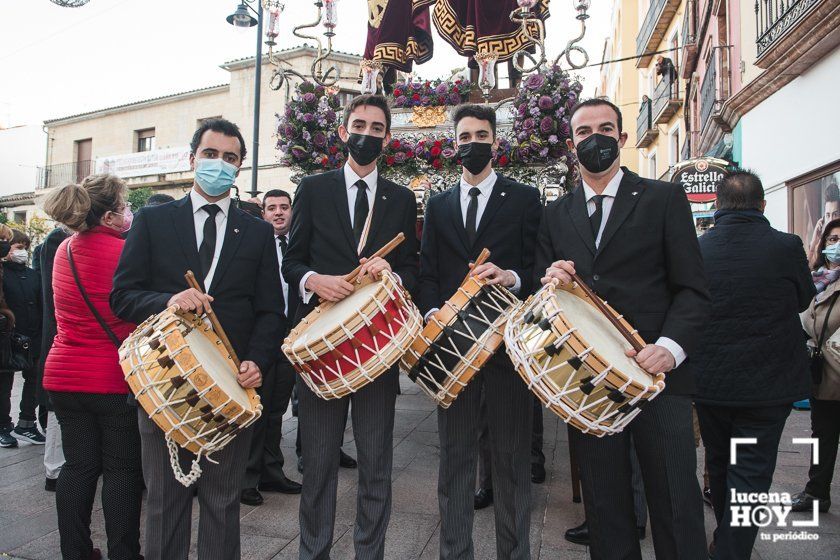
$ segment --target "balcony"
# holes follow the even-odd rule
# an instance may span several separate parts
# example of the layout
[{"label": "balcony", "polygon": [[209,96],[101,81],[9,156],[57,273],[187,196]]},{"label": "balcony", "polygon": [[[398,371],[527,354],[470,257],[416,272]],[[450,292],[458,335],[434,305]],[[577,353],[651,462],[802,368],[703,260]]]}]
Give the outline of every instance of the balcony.
[{"label": "balcony", "polygon": [[772,0],[756,0],[754,9],[756,17],[757,41],[757,65],[762,66],[759,61],[779,44],[783,38],[799,25],[812,10],[820,4],[830,4],[831,0],[827,1],[821,0]]},{"label": "balcony", "polygon": [[681,0],[651,0],[649,8],[636,39],[636,53],[638,57],[635,67],[640,68],[648,66],[653,57],[650,53],[656,51],[681,3]]},{"label": "balcony", "polygon": [[658,128],[654,126],[652,115],[652,105],[650,100],[643,100],[640,107],[640,111],[637,117],[637,137],[636,148],[644,148],[650,145],[659,133]]},{"label": "balcony", "polygon": [[94,166],[94,160],[86,160],[75,162],[51,165],[38,168],[38,188],[48,188],[58,186],[63,186],[69,183],[78,183],[93,172]]},{"label": "balcony", "polygon": [[705,130],[710,119],[713,113],[719,112],[719,105],[722,101],[719,97],[717,83],[717,56],[713,56],[709,62],[700,89],[700,124],[701,130]]},{"label": "balcony", "polygon": [[679,91],[679,78],[675,78],[671,76],[665,76],[658,83],[654,91],[652,99],[652,115],[654,123],[659,124],[667,124],[679,108],[681,103]]},{"label": "balcony", "polygon": [[683,20],[681,36],[682,53],[681,58],[681,77],[689,80],[696,66],[698,50],[698,37],[697,0],[688,0]]}]

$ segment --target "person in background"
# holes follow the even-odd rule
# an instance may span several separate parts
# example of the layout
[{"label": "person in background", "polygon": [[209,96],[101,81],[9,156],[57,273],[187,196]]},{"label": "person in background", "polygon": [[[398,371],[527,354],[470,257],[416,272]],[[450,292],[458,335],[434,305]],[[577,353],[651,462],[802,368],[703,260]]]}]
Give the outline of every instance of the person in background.
[{"label": "person in background", "polygon": [[[2,277],[3,273],[2,260],[6,258],[11,248],[10,240],[13,234],[12,230],[4,224],[0,224],[0,344],[6,344],[14,326],[14,315],[5,300],[2,290]],[[12,434],[13,426],[10,414],[10,398],[13,378],[7,378],[5,373],[0,373],[0,422],[0,448],[14,448],[18,446],[18,441]],[[9,398],[4,397],[8,394]]]},{"label": "person in background", "polygon": [[[295,370],[284,354],[265,374],[262,385],[257,389],[263,406],[262,415],[254,425],[248,461],[242,483],[241,504],[257,506],[264,502],[260,490],[290,494],[300,494],[301,484],[287,478],[283,470],[284,457],[280,447],[282,436],[282,418],[288,406],[296,378]],[[291,223],[291,194],[281,190],[269,190],[259,205],[263,207],[262,218],[273,227],[278,260],[281,267],[284,255],[288,247],[288,236]],[[285,307],[284,313],[288,317],[293,317],[300,299],[297,295],[295,286],[289,284],[281,274],[281,281]],[[286,322],[287,329],[280,338],[285,338],[291,326],[291,321]]]},{"label": "person in background", "polygon": [[835,184],[829,184],[824,193],[823,213],[820,219],[816,223],[812,233],[808,248],[808,254],[809,264],[816,269],[824,264],[824,255],[820,254],[818,247],[823,235],[825,227],[829,222],[840,218],[840,188]]},{"label": "person in background", "polygon": [[[40,278],[27,264],[31,242],[28,236],[18,230],[14,230],[10,243],[10,251],[4,261],[3,290],[6,300],[15,317],[14,333],[29,338],[29,348],[30,366],[21,371],[24,383],[21,395],[18,423],[10,434],[18,440],[37,445],[44,445],[46,440],[37,427],[36,409],[38,405],[38,372],[37,367],[40,350],[41,328],[41,289]],[[10,397],[15,371],[3,371],[0,376],[3,380],[2,396],[4,409]]]},{"label": "person in background", "polygon": [[792,511],[813,511],[814,501],[818,502],[819,511],[826,512],[830,509],[830,489],[837,457],[840,434],[840,353],[831,338],[840,328],[840,305],[834,305],[840,295],[840,244],[840,219],[835,219],[827,222],[817,246],[817,254],[821,256],[814,265],[812,275],[817,294],[801,317],[803,325],[810,339],[810,344],[815,348],[821,339],[822,364],[812,369],[811,423],[812,437],[819,440],[819,452],[817,464],[811,463],[808,481],[803,491],[792,498]]},{"label": "person in background", "polygon": [[147,200],[145,207],[152,207],[161,205],[166,204],[175,200],[174,197],[164,193],[157,193],[151,195]]},{"label": "person in background", "polygon": [[43,389],[43,374],[47,357],[52,347],[57,331],[52,282],[53,278],[53,266],[57,250],[60,245],[72,232],[65,226],[59,223],[46,237],[33,254],[37,253],[42,287],[42,321],[41,354],[39,361],[39,386],[45,395],[44,399],[48,413],[45,429],[46,444],[44,452],[45,486],[45,491],[55,491],[57,479],[65,461],[61,441],[61,430],[60,425],[56,418],[52,404]]},{"label": "person in background", "polygon": [[133,220],[125,182],[114,175],[91,175],[79,185],[71,184],[52,192],[43,205],[47,214],[77,233],[62,242],[55,255],[53,285],[57,330],[45,367],[44,381],[61,427],[62,445],[66,461],[60,472],[56,487],[56,504],[62,556],[67,559],[99,559],[101,554],[91,541],[90,520],[98,479],[102,474],[102,505],[108,544],[107,557],[112,560],[137,560],[140,556],[140,517],[142,490],[139,434],[136,409],[126,402],[129,390],[119,363],[118,346],[133,330],[135,325],[117,318],[108,305],[115,270],[124,245],[123,235],[130,229]]},{"label": "person in background", "polygon": [[[802,243],[798,236],[774,230],[764,215],[764,190],[759,178],[749,170],[735,170],[725,175],[717,184],[717,208],[714,228],[699,239],[711,296],[712,310],[710,319],[699,332],[699,345],[692,356],[696,385],[694,399],[707,458],[711,499],[717,522],[712,545],[713,558],[750,559],[758,526],[733,526],[730,499],[731,493],[764,493],[769,491],[775,469],[780,439],[793,402],[807,396],[810,392],[806,351],[799,315],[808,305],[815,293]],[[756,444],[737,446],[737,457],[730,457],[732,438],[756,438]]]}]

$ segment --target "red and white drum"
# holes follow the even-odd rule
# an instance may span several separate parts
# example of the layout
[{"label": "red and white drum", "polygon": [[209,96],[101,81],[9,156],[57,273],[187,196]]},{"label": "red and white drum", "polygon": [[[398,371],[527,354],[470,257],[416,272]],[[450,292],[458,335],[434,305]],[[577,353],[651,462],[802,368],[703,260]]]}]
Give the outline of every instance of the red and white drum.
[{"label": "red and white drum", "polygon": [[366,276],[356,282],[356,289],[352,294],[335,304],[327,302],[317,307],[294,328],[284,342],[283,350],[303,379],[315,394],[327,400],[341,398],[360,389],[393,366],[408,349],[423,327],[422,317],[407,293],[392,274],[385,271],[379,281],[372,281]]}]

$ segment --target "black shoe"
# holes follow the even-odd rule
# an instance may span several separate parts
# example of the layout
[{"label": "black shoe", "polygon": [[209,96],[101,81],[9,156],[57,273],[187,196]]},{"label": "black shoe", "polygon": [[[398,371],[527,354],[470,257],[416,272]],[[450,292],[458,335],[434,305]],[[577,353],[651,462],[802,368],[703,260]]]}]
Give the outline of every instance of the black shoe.
[{"label": "black shoe", "polygon": [[300,455],[297,459],[297,469],[300,474],[303,474],[303,459]]},{"label": "black shoe", "polygon": [[16,438],[11,435],[12,429],[2,429],[0,432],[0,448],[14,448],[18,447],[18,442]]},{"label": "black shoe", "polygon": [[581,525],[568,529],[565,533],[565,539],[570,542],[588,546],[590,543],[590,539],[588,525],[585,520]]},{"label": "black shoe", "polygon": [[259,486],[259,490],[266,492],[277,492],[285,494],[300,494],[302,487],[300,483],[290,480],[284,476],[281,480],[262,483]]},{"label": "black shoe", "polygon": [[242,504],[253,506],[258,506],[263,504],[264,500],[262,496],[259,491],[255,488],[247,488],[242,490],[240,500]]},{"label": "black shoe", "polygon": [[808,512],[813,511],[813,502],[818,500],[818,508],[820,512],[824,513],[829,510],[831,503],[830,499],[824,500],[815,497],[805,492],[802,492],[793,496],[791,503],[791,510],[794,512]]},{"label": "black shoe", "polygon": [[546,473],[545,469],[543,465],[538,463],[533,463],[531,466],[531,477],[532,483],[540,484],[544,482],[546,478]]},{"label": "black shoe", "polygon": [[46,442],[44,435],[39,432],[36,427],[23,427],[17,426],[12,431],[12,436],[19,440],[27,442],[36,445],[44,445]]},{"label": "black shoe", "polygon": [[56,491],[56,487],[57,479],[45,478],[45,491],[51,492],[55,492]]},{"label": "black shoe", "polygon": [[479,488],[476,492],[474,496],[474,509],[477,510],[483,509],[489,506],[493,503],[493,490],[489,489]]},{"label": "black shoe", "polygon": [[342,450],[340,450],[340,459],[339,463],[340,467],[349,469],[353,469],[357,467],[357,461]]},{"label": "black shoe", "polygon": [[702,492],[703,500],[706,505],[710,507],[714,507],[713,506],[711,498],[711,491],[709,487],[705,487]]},{"label": "black shoe", "polygon": [[642,527],[637,527],[638,535],[639,540],[645,540],[646,536],[646,526],[640,526]]}]

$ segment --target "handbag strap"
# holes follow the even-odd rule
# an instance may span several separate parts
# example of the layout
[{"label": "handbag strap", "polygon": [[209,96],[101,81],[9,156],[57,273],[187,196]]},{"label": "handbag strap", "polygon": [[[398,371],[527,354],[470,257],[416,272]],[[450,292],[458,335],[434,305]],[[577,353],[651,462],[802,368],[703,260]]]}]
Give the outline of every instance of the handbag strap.
[{"label": "handbag strap", "polygon": [[[825,316],[823,323],[822,328],[819,334],[817,342],[817,349],[821,352],[822,347],[825,340],[828,322],[832,311],[837,301],[840,291],[838,291],[833,294],[831,303]],[[814,318],[814,327],[816,327],[816,312]]]},{"label": "handbag strap", "polygon": [[72,254],[70,241],[67,242],[67,256],[70,268],[77,286],[87,306],[102,328],[117,348],[121,346],[119,339],[108,325],[100,314],[93,305],[89,297],[80,280],[74,261]]}]

